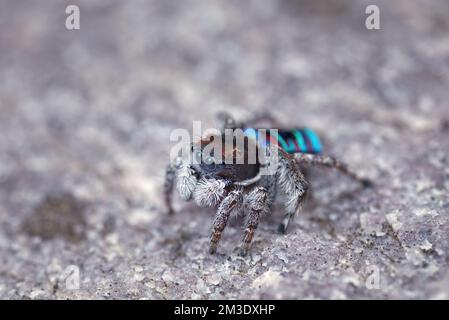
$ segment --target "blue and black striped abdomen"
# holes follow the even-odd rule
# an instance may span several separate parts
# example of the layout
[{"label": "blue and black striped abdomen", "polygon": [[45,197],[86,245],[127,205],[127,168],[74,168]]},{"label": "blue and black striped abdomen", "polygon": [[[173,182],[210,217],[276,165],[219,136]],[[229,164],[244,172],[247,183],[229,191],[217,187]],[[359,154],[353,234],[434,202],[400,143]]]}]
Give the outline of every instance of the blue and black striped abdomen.
[{"label": "blue and black striped abdomen", "polygon": [[304,128],[288,130],[282,129],[276,131],[272,130],[266,130],[266,139],[257,139],[261,131],[252,128],[248,128],[244,130],[246,136],[254,138],[265,147],[266,145],[277,141],[281,148],[288,153],[299,153],[297,152],[316,154],[322,152],[322,144],[318,135],[312,130],[308,128]]},{"label": "blue and black striped abdomen", "polygon": [[317,134],[312,130],[308,128],[301,128],[303,129],[285,130],[278,130],[278,142],[281,147],[288,153],[299,153],[297,152],[306,153],[316,154],[322,152],[322,146],[321,141]]}]

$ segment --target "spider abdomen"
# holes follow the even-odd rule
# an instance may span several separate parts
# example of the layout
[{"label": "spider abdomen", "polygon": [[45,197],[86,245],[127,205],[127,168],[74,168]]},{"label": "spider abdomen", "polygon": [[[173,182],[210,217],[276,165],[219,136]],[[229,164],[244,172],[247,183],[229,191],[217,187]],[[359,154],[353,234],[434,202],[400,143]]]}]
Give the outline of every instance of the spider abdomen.
[{"label": "spider abdomen", "polygon": [[[291,129],[280,129],[276,131],[272,130],[265,130],[263,131],[252,128],[246,128],[244,131],[245,135],[256,140],[260,146],[265,147],[272,143],[278,143],[283,150],[288,153],[305,153],[316,154],[321,153],[323,148],[322,145],[321,140],[317,134],[311,129],[307,128]],[[265,139],[261,139],[260,134],[266,133]]]}]

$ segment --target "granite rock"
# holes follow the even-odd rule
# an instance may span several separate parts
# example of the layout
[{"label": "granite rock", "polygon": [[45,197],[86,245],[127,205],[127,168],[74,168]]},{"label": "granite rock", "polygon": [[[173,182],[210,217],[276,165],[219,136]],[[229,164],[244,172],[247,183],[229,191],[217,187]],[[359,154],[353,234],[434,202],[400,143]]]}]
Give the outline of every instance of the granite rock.
[{"label": "granite rock", "polygon": [[[274,299],[449,298],[449,92],[449,8],[445,0],[377,1],[381,15],[381,30],[366,30],[365,23],[367,1],[319,0],[208,1],[190,0],[156,1],[80,0],[81,30],[65,30],[65,8],[69,1],[1,1],[0,7],[0,299],[20,299]],[[283,214],[280,205],[258,227],[252,251],[244,259],[232,252],[242,237],[241,219],[231,220],[215,256],[207,253],[209,233],[214,211],[175,199],[176,215],[168,216],[162,200],[163,171],[169,159],[169,133],[176,128],[191,128],[193,119],[213,126],[215,113],[226,109],[241,120],[258,111],[271,111],[285,127],[308,125],[324,136],[326,152],[337,156],[376,184],[368,190],[330,170],[312,170],[311,179],[315,200],[300,213],[286,235],[276,235],[276,227]]]}]

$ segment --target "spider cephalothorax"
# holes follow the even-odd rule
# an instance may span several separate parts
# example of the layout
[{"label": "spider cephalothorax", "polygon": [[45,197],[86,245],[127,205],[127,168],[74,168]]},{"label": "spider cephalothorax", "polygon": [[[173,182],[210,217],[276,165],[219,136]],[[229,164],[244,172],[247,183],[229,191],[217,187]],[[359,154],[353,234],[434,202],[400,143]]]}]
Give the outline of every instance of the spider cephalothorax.
[{"label": "spider cephalothorax", "polygon": [[[165,197],[168,210],[172,214],[171,195],[175,183],[181,198],[185,200],[194,199],[199,206],[217,206],[217,212],[214,220],[210,243],[210,253],[215,253],[223,231],[231,214],[240,212],[245,215],[245,228],[242,243],[238,248],[241,255],[245,255],[250,248],[254,233],[258,225],[260,217],[269,212],[276,197],[278,186],[286,196],[284,217],[277,230],[284,234],[291,220],[301,207],[308,190],[308,183],[300,169],[300,165],[319,165],[336,169],[366,185],[368,181],[360,178],[348,170],[346,166],[332,157],[320,155],[322,147],[318,137],[311,129],[278,130],[275,135],[264,135],[263,144],[259,143],[256,131],[242,124],[238,124],[231,116],[220,114],[222,135],[211,135],[192,145],[190,160],[179,158],[167,167],[165,185]],[[242,144],[237,143],[235,136],[228,140],[225,135],[230,134],[228,129],[243,132]],[[265,154],[269,162],[261,162],[259,157],[253,157],[253,152]],[[276,165],[273,171],[267,174],[263,169],[270,163]],[[211,148],[214,142],[219,144]]]},{"label": "spider cephalothorax", "polygon": [[[234,135],[227,140],[225,135],[218,135],[208,136],[192,146],[192,168],[202,176],[206,178],[222,179],[232,183],[236,183],[254,178],[258,175],[260,167],[260,163],[257,157],[251,162],[248,155],[250,147],[256,154],[258,151],[258,146],[242,132],[242,142],[240,146],[237,142],[237,137]],[[215,144],[220,138],[220,144]]]}]

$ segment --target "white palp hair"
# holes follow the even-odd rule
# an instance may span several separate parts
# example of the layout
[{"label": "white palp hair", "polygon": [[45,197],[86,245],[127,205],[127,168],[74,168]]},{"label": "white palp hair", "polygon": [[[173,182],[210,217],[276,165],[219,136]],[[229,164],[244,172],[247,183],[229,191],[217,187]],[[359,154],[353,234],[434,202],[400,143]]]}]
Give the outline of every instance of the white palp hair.
[{"label": "white palp hair", "polygon": [[198,183],[194,192],[194,198],[197,204],[202,207],[209,206],[214,206],[218,205],[223,198],[225,194],[225,184],[223,180],[210,179],[202,178]]},{"label": "white palp hair", "polygon": [[177,189],[179,193],[181,198],[186,201],[190,199],[192,196],[193,192],[195,189],[197,182],[197,178],[196,178],[194,170],[189,166],[191,165],[182,165],[179,169],[177,175]]}]

